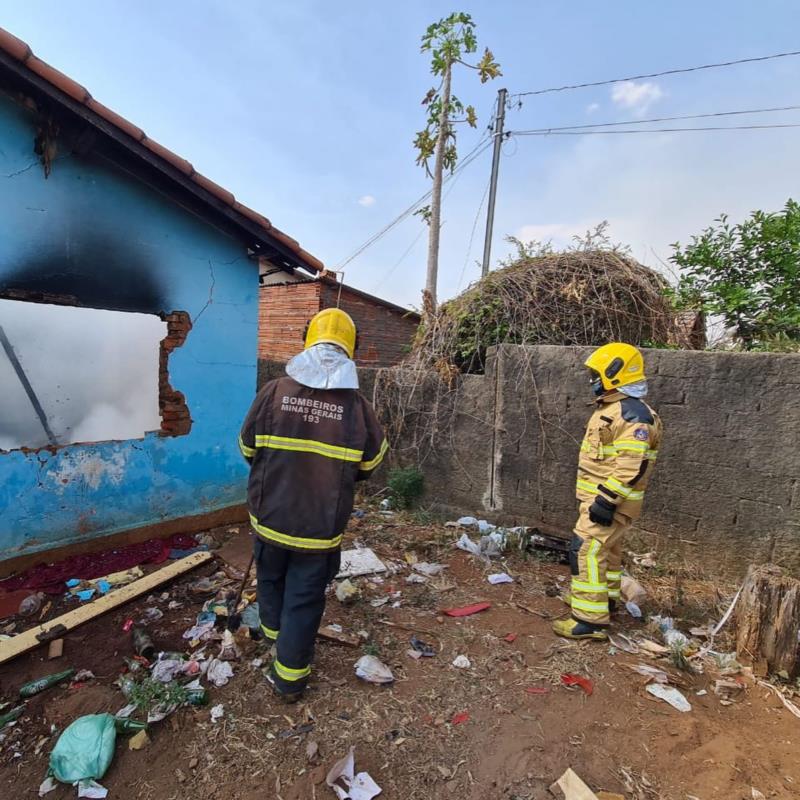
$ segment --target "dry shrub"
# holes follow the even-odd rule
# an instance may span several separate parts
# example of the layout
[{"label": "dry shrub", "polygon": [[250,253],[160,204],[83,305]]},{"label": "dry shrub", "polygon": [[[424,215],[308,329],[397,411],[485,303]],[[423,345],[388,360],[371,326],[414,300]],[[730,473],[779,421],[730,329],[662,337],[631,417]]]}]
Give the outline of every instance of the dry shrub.
[{"label": "dry shrub", "polygon": [[410,361],[435,370],[444,378],[448,372],[480,373],[484,371],[486,352],[489,347],[505,343],[529,345],[544,344],[598,346],[613,341],[622,341],[637,345],[662,345],[668,343],[674,316],[664,290],[668,285],[661,275],[635,261],[624,248],[609,244],[601,226],[566,251],[556,252],[548,245],[511,240],[517,247],[517,254],[456,298],[444,304],[420,329]]}]

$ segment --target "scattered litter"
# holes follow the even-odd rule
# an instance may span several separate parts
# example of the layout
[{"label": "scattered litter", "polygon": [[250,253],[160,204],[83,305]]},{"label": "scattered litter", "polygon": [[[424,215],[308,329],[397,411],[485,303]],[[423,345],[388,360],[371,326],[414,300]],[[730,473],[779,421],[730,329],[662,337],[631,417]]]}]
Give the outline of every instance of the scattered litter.
[{"label": "scattered litter", "polygon": [[142,729],[128,740],[128,746],[130,750],[137,751],[143,749],[151,742],[146,730]]},{"label": "scattered litter", "polygon": [[75,673],[72,679],[72,684],[78,683],[82,683],[90,680],[94,680],[96,676],[94,674],[91,670],[86,669],[82,669]]},{"label": "scattered litter", "polygon": [[58,785],[54,778],[52,776],[48,776],[40,785],[38,792],[39,797],[43,797],[50,792],[56,789]]},{"label": "scattered litter", "polygon": [[92,599],[96,591],[93,587],[92,589],[88,589],[76,591],[75,594],[82,602],[88,601]]},{"label": "scattered litter", "polygon": [[341,552],[341,566],[337,578],[357,577],[377,573],[382,573],[387,571],[387,567],[377,556],[371,548],[358,548]]},{"label": "scattered litter", "polygon": [[145,609],[143,618],[140,622],[145,625],[148,622],[156,622],[161,620],[164,616],[164,612],[154,606]]},{"label": "scattered litter", "polygon": [[463,527],[471,528],[472,527],[477,527],[478,523],[477,518],[470,516],[465,516],[458,519],[455,524],[458,526]]},{"label": "scattered litter", "polygon": [[558,780],[556,784],[564,794],[565,800],[598,800],[597,796],[570,767]]},{"label": "scattered litter", "polygon": [[366,772],[355,774],[355,764],[354,757],[355,747],[352,745],[347,755],[342,759],[334,764],[328,773],[326,779],[326,783],[335,793],[339,800],[370,800],[380,794],[382,790]]},{"label": "scattered litter", "polygon": [[313,723],[305,723],[280,732],[277,737],[280,740],[285,740],[297,736],[301,736],[312,731],[315,726]]},{"label": "scattered litter", "polygon": [[653,568],[657,566],[656,556],[655,552],[647,552],[649,553],[639,554],[629,553],[635,565],[647,568]]},{"label": "scattered litter", "polygon": [[456,547],[477,556],[481,556],[481,549],[479,544],[472,541],[466,533],[463,533],[456,543]]},{"label": "scattered litter", "polygon": [[504,572],[502,573],[492,574],[487,577],[488,582],[492,585],[495,585],[509,583],[513,583],[514,579],[506,573]]},{"label": "scattered litter", "polygon": [[420,652],[413,649],[410,649],[405,652],[409,657],[415,660],[419,660],[423,654]]},{"label": "scattered litter", "polygon": [[234,639],[234,635],[230,630],[226,629],[223,633],[219,654],[219,659],[226,661],[238,660],[241,656],[241,653]]},{"label": "scattered litter", "polygon": [[128,618],[123,624],[122,628],[123,632],[130,632],[134,625],[134,621],[132,618]]},{"label": "scattered litter", "polygon": [[549,693],[550,689],[547,687],[527,687],[525,690],[526,693],[532,695],[544,695]]},{"label": "scattered litter", "polygon": [[307,743],[306,748],[306,756],[308,761],[312,762],[316,759],[319,754],[319,744],[315,741],[312,740]]},{"label": "scattered litter", "polygon": [[643,615],[641,610],[639,606],[635,602],[631,601],[627,601],[625,604],[625,608],[632,617],[636,619],[641,619]]},{"label": "scattered litter", "polygon": [[257,604],[251,603],[245,607],[241,614],[241,624],[245,627],[251,630],[258,630],[260,627],[260,621],[259,610]]},{"label": "scattered litter", "polygon": [[31,616],[39,612],[42,607],[44,596],[41,592],[26,596],[20,603],[18,609],[18,614],[25,617]]},{"label": "scattered litter", "polygon": [[339,602],[345,605],[349,605],[353,603],[357,600],[361,593],[360,589],[349,580],[348,577],[336,585],[335,594],[336,597]]},{"label": "scattered litter", "polygon": [[640,605],[646,599],[647,593],[643,586],[635,579],[627,575],[623,575],[621,579],[621,598],[626,602],[631,601]]},{"label": "scattered litter", "polygon": [[49,759],[50,772],[60,782],[70,784],[101,779],[107,770],[113,758],[116,735],[116,729],[114,719],[109,713],[78,717],[62,732],[55,745]]},{"label": "scattered litter", "polygon": [[223,704],[217,704],[211,708],[210,713],[210,718],[212,723],[215,723],[224,717],[225,713],[224,706]]},{"label": "scattered litter", "polygon": [[442,613],[451,617],[464,617],[476,614],[491,608],[491,603],[487,602],[480,602],[468,606],[443,610]]},{"label": "scattered litter", "polygon": [[762,680],[758,680],[759,685],[772,691],[781,701],[788,711],[796,717],[800,718],[800,708],[783,695],[778,688],[773,685]]},{"label": "scattered litter", "polygon": [[651,640],[645,638],[637,640],[636,644],[642,649],[656,655],[664,655],[669,653],[670,649]]},{"label": "scattered litter", "polygon": [[561,675],[561,682],[564,686],[569,687],[579,686],[584,691],[586,695],[591,695],[593,692],[593,685],[592,681],[585,677],[574,674],[566,673]]},{"label": "scattered litter", "polygon": [[63,654],[64,641],[62,637],[51,641],[48,648],[48,660],[53,660],[61,657]]},{"label": "scattered litter", "polygon": [[470,716],[469,712],[464,711],[457,714],[452,718],[451,723],[453,725],[457,725],[462,724],[470,720]]},{"label": "scattered litter", "polygon": [[657,683],[651,683],[646,686],[646,691],[650,694],[666,702],[680,712],[690,712],[692,709],[688,701],[678,689]]},{"label": "scattered litter", "polygon": [[628,665],[630,669],[645,677],[650,681],[662,684],[669,684],[669,675],[664,671],[652,666],[641,664],[636,665]]},{"label": "scattered litter", "polygon": [[[389,596],[383,596],[385,597],[376,598],[370,601],[371,607],[376,608],[381,607],[389,603]],[[422,576],[411,576],[406,580],[410,583],[410,579],[416,577],[420,577]],[[422,583],[426,579],[422,578]]]},{"label": "scattered litter", "polygon": [[695,693],[698,697],[704,696],[708,695],[707,690],[703,689],[704,690],[700,690]]},{"label": "scattered litter", "polygon": [[7,725],[14,722],[22,716],[25,711],[25,705],[21,705],[14,708],[10,711],[0,715],[0,731]]},{"label": "scattered litter", "polygon": [[670,617],[663,617],[659,615],[655,615],[650,618],[650,622],[656,625],[661,632],[665,642],[670,648],[684,648],[689,645],[689,639],[681,632],[674,627],[674,620]]},{"label": "scattered litter", "polygon": [[155,662],[151,674],[153,680],[163,683],[168,683],[176,678],[175,677],[183,672],[186,662],[182,660],[170,659],[166,659]]},{"label": "scattered litter", "polygon": [[766,800],[765,795],[760,791],[753,787],[751,787],[751,792],[752,800]]},{"label": "scattered litter", "polygon": [[727,678],[723,678],[715,680],[714,689],[714,693],[719,696],[726,696],[733,692],[743,691],[744,685],[735,679]]},{"label": "scattered litter", "polygon": [[95,780],[89,779],[87,780],[78,781],[78,798],[90,798],[94,800],[101,800],[107,797],[109,791]]},{"label": "scattered litter", "polygon": [[414,651],[425,657],[435,657],[435,648],[431,645],[421,640],[414,635],[411,636],[410,643]]},{"label": "scattered litter", "polygon": [[376,657],[371,655],[364,655],[355,663],[355,672],[357,677],[368,682],[376,684],[385,684],[394,682],[394,677],[390,669]]},{"label": "scattered litter", "polygon": [[427,577],[434,577],[439,576],[442,572],[448,568],[447,565],[437,563],[423,562],[418,562],[412,565],[413,570]]},{"label": "scattered litter", "polygon": [[343,631],[341,626],[332,624],[319,629],[317,636],[329,641],[334,641],[338,643],[356,647],[360,644],[360,640],[359,636],[349,633]]},{"label": "scattered litter", "polygon": [[22,686],[19,691],[20,698],[28,698],[45,690],[69,678],[73,677],[75,673],[75,669],[70,669],[26,683]]},{"label": "scattered litter", "polygon": [[503,640],[508,643],[514,643],[518,637],[518,634],[514,633],[510,633],[505,636]]},{"label": "scattered litter", "polygon": [[635,654],[639,653],[639,646],[628,637],[623,634],[617,633],[613,634],[609,634],[609,640],[613,647],[624,652]]},{"label": "scattered litter", "polygon": [[150,661],[155,656],[155,647],[151,638],[144,630],[138,627],[134,627],[132,631],[132,639],[133,649],[136,654]]},{"label": "scattered litter", "polygon": [[452,663],[453,666],[460,669],[468,669],[472,666],[470,661],[468,657],[464,655],[458,655]]},{"label": "scattered litter", "polygon": [[234,674],[233,670],[229,661],[224,661],[215,657],[209,663],[206,676],[211,683],[218,688],[225,686]]},{"label": "scattered litter", "polygon": [[414,573],[406,577],[405,582],[408,584],[424,584],[428,582],[428,578],[421,574]]},{"label": "scattered litter", "polygon": [[214,631],[215,623],[213,622],[205,622],[201,624],[196,624],[183,633],[183,638],[192,641],[202,641],[207,640]]}]

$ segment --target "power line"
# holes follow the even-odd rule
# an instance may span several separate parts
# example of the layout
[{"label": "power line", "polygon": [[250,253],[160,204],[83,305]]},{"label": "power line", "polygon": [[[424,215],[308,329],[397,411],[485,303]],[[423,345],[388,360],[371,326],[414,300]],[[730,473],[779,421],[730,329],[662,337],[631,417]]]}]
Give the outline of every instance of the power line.
[{"label": "power line", "polygon": [[640,134],[656,133],[679,132],[714,131],[745,130],[759,130],[785,128],[800,128],[800,123],[749,125],[737,126],[713,126],[678,128],[641,129],[607,130],[556,130],[509,132],[510,136],[518,135],[523,136],[562,136],[603,135]]},{"label": "power line", "polygon": [[573,131],[587,129],[607,127],[615,127],[627,125],[639,125],[681,120],[688,120],[743,115],[800,110],[800,105],[778,107],[705,113],[701,114],[673,116],[646,119],[599,123],[590,123],[578,125],[538,128],[514,132],[518,135],[525,135],[535,133],[566,131]]},{"label": "power line", "polygon": [[653,78],[737,65],[764,61],[800,55],[800,51],[791,51],[756,57],[746,58],[728,61],[683,68],[677,68],[664,71],[599,81],[553,87],[518,93],[509,96],[514,98],[586,88],[608,85],[616,83]]},{"label": "power line", "polygon": [[477,226],[484,203],[486,200],[491,184],[491,179],[487,183],[482,197],[479,203],[469,239],[467,251],[457,287],[457,291],[460,290],[469,260],[472,249]]},{"label": "power line", "polygon": [[[369,248],[398,224],[413,214],[432,195],[432,190],[429,190],[419,198],[397,217],[368,239],[336,267],[334,271],[339,271]],[[491,138],[483,137],[468,155],[461,160],[454,170],[446,175],[444,179],[445,183],[458,174],[483,153],[492,143]]]}]

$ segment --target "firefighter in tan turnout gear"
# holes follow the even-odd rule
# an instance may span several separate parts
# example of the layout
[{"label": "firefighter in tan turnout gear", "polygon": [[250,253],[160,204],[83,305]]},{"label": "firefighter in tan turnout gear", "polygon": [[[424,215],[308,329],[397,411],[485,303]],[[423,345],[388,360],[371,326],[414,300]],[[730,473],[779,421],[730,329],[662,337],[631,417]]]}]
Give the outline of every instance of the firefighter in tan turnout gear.
[{"label": "firefighter in tan turnout gear", "polygon": [[311,672],[314,643],[325,605],[325,589],[339,571],[341,538],[353,508],[355,483],[369,477],[382,461],[388,446],[372,407],[358,390],[357,370],[352,359],[356,345],[356,328],[350,316],[338,309],[327,309],[314,316],[307,329],[304,350],[287,363],[287,376],[268,382],[259,392],[242,427],[239,443],[241,452],[251,465],[248,487],[250,522],[255,535],[254,548],[258,582],[257,590],[261,628],[265,637],[276,644],[268,679],[277,693],[289,702],[300,698]]},{"label": "firefighter in tan turnout gear", "polygon": [[633,346],[622,343],[610,343],[594,351],[584,364],[590,371],[592,388],[597,398],[597,408],[589,421],[580,451],[576,492],[580,509],[570,548],[570,561],[572,576],[570,593],[571,619],[555,621],[553,628],[556,634],[570,638],[605,639],[610,617],[620,598],[622,545],[624,532],[640,515],[645,492],[655,463],[662,436],[662,425],[658,416],[643,399],[647,392],[643,355]]}]

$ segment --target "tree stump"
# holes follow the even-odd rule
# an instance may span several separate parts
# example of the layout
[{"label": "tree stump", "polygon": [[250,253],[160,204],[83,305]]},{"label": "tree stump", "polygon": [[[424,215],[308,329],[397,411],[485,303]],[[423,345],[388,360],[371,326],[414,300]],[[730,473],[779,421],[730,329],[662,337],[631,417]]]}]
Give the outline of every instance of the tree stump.
[{"label": "tree stump", "polygon": [[779,567],[772,565],[753,566],[749,568],[736,609],[737,631],[737,656],[742,663],[756,665],[765,663],[770,673],[786,671],[792,679],[800,668],[800,645],[797,640],[800,630],[800,581],[785,575]]}]

